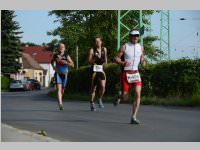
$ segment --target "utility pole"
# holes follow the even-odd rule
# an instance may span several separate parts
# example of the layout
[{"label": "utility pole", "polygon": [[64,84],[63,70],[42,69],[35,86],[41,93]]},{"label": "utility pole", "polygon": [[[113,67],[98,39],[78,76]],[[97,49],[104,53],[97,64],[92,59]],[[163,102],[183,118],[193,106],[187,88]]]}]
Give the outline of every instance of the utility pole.
[{"label": "utility pole", "polygon": [[143,17],[142,10],[139,10],[139,21],[140,35],[140,43],[143,47],[143,34],[145,34],[141,32],[144,32],[143,20],[142,17]]},{"label": "utility pole", "polygon": [[[117,51],[120,47],[121,43],[122,40],[128,36],[131,29],[134,28],[138,28],[139,26],[140,36],[140,44],[143,45],[143,38],[144,30],[143,19],[143,15],[142,10],[139,10],[139,16],[136,18],[132,18],[133,22],[131,26],[127,25],[128,24],[123,23],[123,19],[127,17],[132,17],[130,16],[133,12],[133,10],[130,10],[124,11],[119,10],[117,11],[118,15],[118,30],[117,47]],[[126,31],[122,33],[122,30],[124,30]]]},{"label": "utility pole", "polygon": [[[198,55],[199,47],[197,47],[197,61],[199,58],[199,53]],[[198,36],[199,36],[198,32],[196,33],[197,39],[198,41]]]},{"label": "utility pole", "polygon": [[147,31],[145,35],[146,36],[151,36],[152,34],[152,28],[151,24],[152,26],[151,19],[151,15],[147,15],[149,16],[146,16],[147,21],[148,19],[148,24],[146,25]]},{"label": "utility pole", "polygon": [[79,59],[78,56],[78,44],[76,47],[76,69],[80,68],[79,67],[78,60]]},{"label": "utility pole", "polygon": [[167,55],[167,57],[161,56],[163,57],[159,59],[170,60],[171,60],[171,55],[170,40],[170,15],[169,10],[162,10],[160,13],[160,50],[164,52],[165,55]]},{"label": "utility pole", "polygon": [[117,49],[118,51],[120,47],[121,37],[120,39],[121,35],[121,31],[120,33],[121,25],[121,12],[122,11],[118,10],[118,35],[117,40],[118,38],[117,43]]}]

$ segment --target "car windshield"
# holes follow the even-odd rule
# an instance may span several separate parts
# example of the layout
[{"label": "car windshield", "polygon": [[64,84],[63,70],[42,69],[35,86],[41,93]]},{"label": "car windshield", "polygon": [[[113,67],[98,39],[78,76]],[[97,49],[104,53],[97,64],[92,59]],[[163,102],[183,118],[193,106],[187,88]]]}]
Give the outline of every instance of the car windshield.
[{"label": "car windshield", "polygon": [[12,80],[11,83],[23,83],[19,80]]}]

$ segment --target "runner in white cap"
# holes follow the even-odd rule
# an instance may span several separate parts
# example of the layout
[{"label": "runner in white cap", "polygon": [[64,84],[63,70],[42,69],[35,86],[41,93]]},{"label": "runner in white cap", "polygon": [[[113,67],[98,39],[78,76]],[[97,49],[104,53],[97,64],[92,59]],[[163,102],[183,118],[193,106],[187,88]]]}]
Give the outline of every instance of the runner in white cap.
[{"label": "runner in white cap", "polygon": [[130,31],[129,36],[129,41],[125,44],[121,46],[114,59],[114,61],[122,66],[121,79],[121,88],[122,94],[113,102],[115,106],[118,105],[121,100],[126,101],[128,97],[128,93],[130,86],[133,86],[135,94],[135,97],[133,103],[132,110],[131,123],[133,124],[137,124],[141,123],[137,120],[136,116],[139,108],[140,102],[140,96],[141,92],[142,84],[141,78],[139,73],[138,68],[139,63],[141,63],[144,67],[145,63],[143,52],[144,51],[142,46],[138,43],[139,39],[139,31],[135,30],[132,31]]}]

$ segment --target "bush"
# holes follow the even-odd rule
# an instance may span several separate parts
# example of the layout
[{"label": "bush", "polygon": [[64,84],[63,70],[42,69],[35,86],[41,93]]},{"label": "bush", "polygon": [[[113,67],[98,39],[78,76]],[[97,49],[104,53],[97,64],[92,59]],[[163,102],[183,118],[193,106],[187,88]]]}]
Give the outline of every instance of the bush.
[{"label": "bush", "polygon": [[[165,61],[152,65],[148,65],[144,68],[140,68],[141,75],[143,84],[142,91],[142,95],[145,96],[171,97],[185,97],[196,96],[200,95],[200,60],[181,59],[174,61]],[[69,81],[67,87],[67,92],[74,93],[79,93],[89,94],[91,83],[91,66],[87,66],[81,68],[77,70],[73,70],[69,72]],[[104,69],[107,76],[106,91],[106,95],[112,95],[116,94],[119,89],[120,91],[120,69],[119,65],[115,64],[109,64]]]},{"label": "bush", "polygon": [[139,68],[141,77],[142,79],[142,95],[145,96],[153,96],[154,94],[152,90],[152,85],[151,81],[155,65],[149,64],[146,66],[144,67],[146,68],[142,67]]},{"label": "bush", "polygon": [[91,79],[90,76],[91,76],[90,73],[90,67],[88,66],[84,67],[81,67],[81,68],[77,70],[73,70],[69,72],[68,78],[69,80],[68,79],[68,84],[66,88],[67,88],[67,92],[74,93],[88,93],[88,92],[90,88],[91,81],[89,80]]},{"label": "bush", "polygon": [[4,76],[1,76],[1,90],[8,90],[9,86],[9,78]]},{"label": "bush", "polygon": [[[92,70],[91,66],[84,66],[86,67],[81,67],[81,68],[77,70],[73,70],[69,72],[68,79],[69,79],[68,82],[67,89],[66,91],[70,93],[89,93],[91,86],[91,80]],[[114,64],[110,64],[104,68],[107,78],[106,77],[107,82],[106,84],[107,86],[106,93],[111,94],[115,94],[116,92],[116,88],[118,87],[119,89],[120,85],[119,83],[120,79],[120,75],[119,77],[120,72],[120,68],[118,65]]]},{"label": "bush", "polygon": [[200,94],[200,62],[199,60],[181,59],[180,60],[172,61],[167,61],[156,64],[152,72],[151,82],[153,94],[160,97],[175,96],[180,97],[191,96]]}]

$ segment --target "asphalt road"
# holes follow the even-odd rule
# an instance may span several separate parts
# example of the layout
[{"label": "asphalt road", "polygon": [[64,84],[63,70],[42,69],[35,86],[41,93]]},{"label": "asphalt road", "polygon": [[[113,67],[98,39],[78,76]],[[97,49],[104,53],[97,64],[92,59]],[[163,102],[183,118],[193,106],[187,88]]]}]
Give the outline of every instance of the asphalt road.
[{"label": "asphalt road", "polygon": [[25,92],[8,92],[2,93],[1,106],[1,112],[2,122],[13,126],[17,128],[36,132],[39,130],[44,129],[50,137],[63,141],[72,141],[76,142],[80,141],[93,142],[91,141],[102,142],[121,142],[140,141],[138,142],[147,141],[165,141],[169,142],[178,141],[200,141],[200,109],[196,108],[165,107],[159,106],[141,106],[138,116],[142,124],[138,126],[129,124],[130,118],[131,106],[127,104],[122,104],[115,108],[110,104],[105,104],[105,108],[100,110],[98,108],[97,112],[92,112],[89,110],[89,106],[87,102],[71,101],[64,101],[65,110],[61,112],[58,110],[56,100],[47,96],[47,90],[41,90],[43,91]]}]

